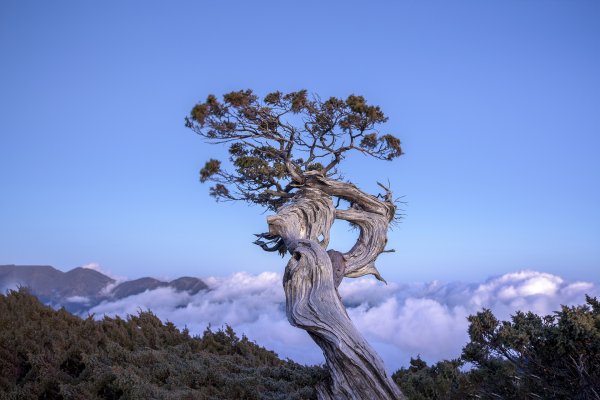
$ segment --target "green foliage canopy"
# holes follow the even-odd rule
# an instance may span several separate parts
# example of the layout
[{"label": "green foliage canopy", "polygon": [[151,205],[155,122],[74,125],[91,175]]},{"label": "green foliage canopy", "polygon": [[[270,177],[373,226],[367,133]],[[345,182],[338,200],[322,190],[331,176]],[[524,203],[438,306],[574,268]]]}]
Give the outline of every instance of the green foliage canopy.
[{"label": "green foliage canopy", "polygon": [[325,176],[332,177],[338,176],[337,166],[344,158],[347,152],[353,151],[384,160],[391,160],[403,154],[399,138],[389,134],[380,134],[378,126],[388,120],[378,106],[368,105],[363,96],[351,95],[344,100],[334,97],[322,101],[317,95],[309,96],[306,90],[287,93],[275,92],[268,94],[261,99],[250,90],[242,90],[225,94],[220,101],[215,95],[209,95],[205,101],[195,105],[185,121],[186,126],[213,144],[229,144],[229,159],[234,170],[227,172],[219,159],[209,159],[199,173],[201,182],[211,181],[215,183],[209,193],[218,200],[242,200],[275,209],[292,196],[295,189],[303,184],[305,172],[315,171]]}]

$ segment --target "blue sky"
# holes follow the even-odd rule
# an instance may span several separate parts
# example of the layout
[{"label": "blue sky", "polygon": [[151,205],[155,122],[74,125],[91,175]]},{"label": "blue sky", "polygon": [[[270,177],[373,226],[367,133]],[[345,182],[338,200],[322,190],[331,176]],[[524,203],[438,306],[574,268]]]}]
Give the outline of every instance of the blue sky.
[{"label": "blue sky", "polygon": [[[390,233],[390,244],[398,253],[381,255],[379,270],[392,281],[475,280],[525,268],[551,272],[573,279],[600,280],[600,23],[599,1],[519,1],[289,2],[107,1],[101,2],[8,0],[0,3],[0,264],[49,264],[64,270],[94,261],[116,274],[130,276],[227,275],[235,271],[283,271],[285,261],[252,245],[252,234],[265,231],[265,216],[260,208],[239,204],[214,203],[198,180],[198,170],[206,159],[224,153],[183,128],[183,117],[208,94],[250,88],[261,94],[305,88],[324,97],[361,94],[388,114],[387,130],[401,138],[406,155],[390,164],[357,156],[343,164],[345,176],[367,190],[376,192],[375,180],[389,180],[396,194],[404,196],[406,218]],[[346,251],[356,234],[336,225],[333,247]]]}]

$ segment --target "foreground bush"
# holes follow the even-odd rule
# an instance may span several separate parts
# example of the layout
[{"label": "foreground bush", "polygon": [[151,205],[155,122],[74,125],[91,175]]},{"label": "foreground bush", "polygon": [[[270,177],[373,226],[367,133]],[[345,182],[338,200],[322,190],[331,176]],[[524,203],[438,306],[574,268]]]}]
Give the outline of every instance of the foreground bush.
[{"label": "foreground bush", "polygon": [[470,341],[464,348],[460,360],[443,361],[431,366],[419,359],[412,359],[410,367],[399,370],[392,376],[410,400],[430,399],[563,399],[600,400],[600,303],[596,298],[586,297],[586,305],[571,307],[564,307],[553,315],[542,317],[535,314],[518,312],[508,321],[499,321],[488,309],[469,317],[469,331]]},{"label": "foreground bush", "polygon": [[142,312],[126,319],[106,317],[98,322],[92,318],[82,319],[62,310],[57,311],[44,305],[22,288],[0,297],[0,399],[261,399],[314,399],[316,395],[313,388],[317,382],[327,378],[323,368],[302,366],[293,362],[280,360],[276,354],[261,347],[243,337],[239,339],[230,327],[216,332],[207,329],[201,337],[191,337],[187,330],[180,331],[171,323],[164,324],[150,312]]}]

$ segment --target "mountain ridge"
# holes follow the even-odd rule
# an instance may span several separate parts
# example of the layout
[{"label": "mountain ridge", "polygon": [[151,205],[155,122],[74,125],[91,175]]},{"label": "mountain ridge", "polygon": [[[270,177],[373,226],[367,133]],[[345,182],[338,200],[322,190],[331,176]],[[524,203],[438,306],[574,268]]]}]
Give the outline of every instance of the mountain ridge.
[{"label": "mountain ridge", "polygon": [[0,266],[0,288],[2,292],[19,287],[27,287],[29,291],[43,302],[54,306],[63,307],[72,313],[78,313],[90,308],[106,300],[116,300],[162,287],[171,288],[179,292],[187,292],[191,294],[195,294],[202,290],[208,290],[208,285],[199,278],[186,276],[169,281],[163,281],[150,277],[145,277],[120,282],[96,270],[82,267],[77,267],[65,272],[48,265],[24,265],[6,264]]}]

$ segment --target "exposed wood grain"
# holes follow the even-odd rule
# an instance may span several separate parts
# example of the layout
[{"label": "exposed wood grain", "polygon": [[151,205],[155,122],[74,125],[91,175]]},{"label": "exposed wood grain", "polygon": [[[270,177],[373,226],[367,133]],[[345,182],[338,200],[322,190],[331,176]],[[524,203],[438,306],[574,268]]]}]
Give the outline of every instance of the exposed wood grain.
[{"label": "exposed wood grain", "polygon": [[[302,189],[274,215],[268,217],[269,235],[280,237],[292,256],[287,265],[283,281],[286,298],[286,313],[291,324],[305,330],[322,349],[331,375],[331,380],[317,388],[320,399],[382,399],[405,399],[400,390],[386,372],[382,360],[355,327],[349,317],[337,291],[337,287],[343,277],[356,277],[371,273],[382,279],[374,265],[376,258],[386,248],[388,223],[394,218],[395,208],[389,194],[382,200],[361,191],[352,184],[331,180],[315,174],[308,174]],[[343,253],[333,250],[326,251],[331,227],[336,218],[346,220],[358,225],[360,232],[358,240],[349,252]],[[353,204],[348,210],[335,210],[331,196],[341,197]]]}]

